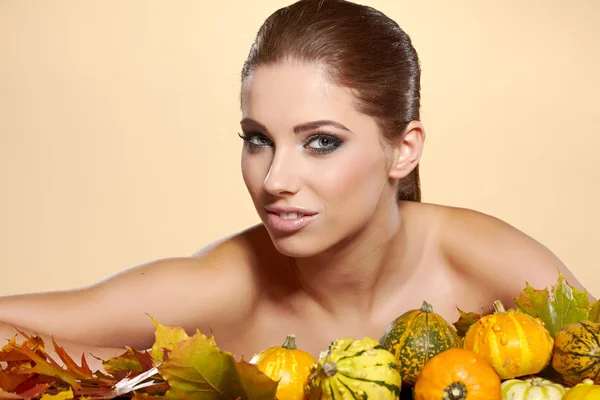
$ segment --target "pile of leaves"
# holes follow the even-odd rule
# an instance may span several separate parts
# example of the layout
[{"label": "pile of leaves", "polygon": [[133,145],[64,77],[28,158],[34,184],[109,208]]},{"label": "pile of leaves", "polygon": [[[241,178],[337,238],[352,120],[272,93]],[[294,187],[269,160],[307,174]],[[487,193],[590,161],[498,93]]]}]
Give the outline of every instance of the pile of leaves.
[{"label": "pile of leaves", "polygon": [[92,372],[82,354],[80,366],[53,340],[54,349],[62,364],[60,364],[46,353],[43,340],[39,337],[19,332],[25,340],[20,344],[14,337],[0,350],[0,362],[6,363],[0,371],[0,399],[24,399],[39,398],[43,400],[90,399],[108,399],[131,398],[135,400],[168,399],[239,399],[274,400],[277,383],[259,371],[257,367],[244,361],[236,361],[231,353],[220,350],[212,337],[207,337],[198,330],[191,338],[182,328],[164,326],[152,318],[155,328],[155,343],[150,351],[139,351],[128,347],[122,355],[103,361],[103,371]]},{"label": "pile of leaves", "polygon": [[[191,338],[182,328],[164,326],[151,317],[155,327],[155,343],[150,351],[140,351],[128,347],[122,355],[103,361],[103,371],[91,371],[83,354],[79,364],[73,360],[67,352],[52,339],[52,344],[57,355],[60,359],[60,364],[46,353],[44,341],[40,337],[19,332],[23,340],[19,343],[15,336],[0,350],[0,399],[24,399],[39,398],[43,400],[90,399],[113,399],[126,398],[136,400],[169,399],[189,399],[274,400],[277,383],[259,371],[257,367],[242,360],[238,362],[231,353],[219,349],[213,337],[207,337],[198,330]],[[565,325],[585,320],[600,322],[600,301],[590,304],[586,293],[578,291],[567,283],[563,276],[559,274],[558,283],[549,289],[536,290],[528,284],[521,294],[514,299],[518,310],[541,319],[553,337]],[[454,325],[461,336],[483,315],[459,310],[460,318]],[[557,374],[549,366],[542,375],[556,379]]]}]

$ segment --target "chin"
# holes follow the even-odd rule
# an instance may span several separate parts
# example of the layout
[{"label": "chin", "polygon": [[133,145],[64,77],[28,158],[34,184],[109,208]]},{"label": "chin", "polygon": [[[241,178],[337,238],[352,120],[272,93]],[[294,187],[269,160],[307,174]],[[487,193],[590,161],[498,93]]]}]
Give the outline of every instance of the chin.
[{"label": "chin", "polygon": [[306,258],[315,256],[325,251],[323,239],[319,241],[314,235],[306,234],[299,232],[286,236],[275,235],[268,231],[274,246],[280,253],[288,257],[299,258]]}]

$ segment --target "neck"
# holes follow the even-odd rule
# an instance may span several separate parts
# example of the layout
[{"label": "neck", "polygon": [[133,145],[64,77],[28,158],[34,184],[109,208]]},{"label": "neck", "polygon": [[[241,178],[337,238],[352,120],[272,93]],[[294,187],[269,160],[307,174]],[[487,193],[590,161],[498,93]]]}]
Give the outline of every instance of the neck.
[{"label": "neck", "polygon": [[384,215],[374,216],[368,224],[361,231],[339,243],[327,251],[311,258],[294,259],[294,271],[302,289],[324,309],[334,315],[358,315],[364,317],[371,314],[376,302],[375,293],[381,298],[392,289],[390,277],[402,270],[405,245],[404,224],[397,206],[387,209]]}]

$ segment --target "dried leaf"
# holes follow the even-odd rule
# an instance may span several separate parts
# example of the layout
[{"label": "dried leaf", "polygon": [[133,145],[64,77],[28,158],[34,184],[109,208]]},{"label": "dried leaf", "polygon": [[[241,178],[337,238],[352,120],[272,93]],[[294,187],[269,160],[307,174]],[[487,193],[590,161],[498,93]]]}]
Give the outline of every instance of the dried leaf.
[{"label": "dried leaf", "polygon": [[593,305],[590,310],[589,316],[589,320],[593,322],[600,323],[600,299],[593,304]]},{"label": "dried leaf", "polygon": [[590,305],[588,299],[587,293],[578,291],[567,283],[562,274],[559,274],[558,282],[548,291],[549,289],[537,290],[527,284],[525,290],[517,297],[514,300],[518,310],[526,313],[534,317],[538,317],[545,325],[552,337],[565,325],[582,321],[589,318]]},{"label": "dried leaf", "polygon": [[19,385],[20,385],[27,380],[30,379],[30,375],[16,372],[0,370],[0,389],[9,392],[15,392]]},{"label": "dried leaf", "polygon": [[221,351],[216,345],[213,338],[209,338],[198,331],[195,335],[173,348],[168,358],[158,369],[160,374],[169,383],[170,387],[164,397],[169,399],[182,398],[193,400],[231,399],[274,400],[277,384],[261,372],[255,366],[243,362],[237,363],[231,353]]},{"label": "dried leaf", "polygon": [[46,394],[43,395],[40,400],[66,400],[73,399],[74,395],[71,389],[69,389],[65,391],[62,391],[54,395]]},{"label": "dried leaf", "polygon": [[28,398],[27,399],[36,397],[44,393],[49,386],[48,384],[37,384],[26,391],[17,393],[24,398]]},{"label": "dried leaf", "polygon": [[155,341],[151,350],[151,354],[154,360],[158,363],[162,362],[164,358],[165,349],[170,351],[181,342],[189,338],[189,337],[184,329],[179,327],[168,327],[161,324],[152,317],[150,317],[156,329],[155,332]]},{"label": "dried leaf", "polygon": [[109,374],[119,380],[123,379],[124,377],[141,373],[154,367],[154,361],[151,355],[147,351],[141,352],[129,347],[127,347],[127,351],[119,356],[111,358],[103,362],[104,370]]},{"label": "dried leaf", "polygon": [[465,312],[457,308],[460,317],[457,321],[453,323],[456,329],[459,336],[464,337],[470,326],[479,320],[483,315],[472,312]]},{"label": "dried leaf", "polygon": [[53,345],[56,353],[63,362],[66,368],[75,378],[80,379],[88,379],[92,378],[93,374],[86,361],[84,353],[81,357],[81,367],[77,365],[73,359],[67,354],[63,347],[57,345],[53,337],[52,339]]},{"label": "dried leaf", "polygon": [[274,399],[277,387],[277,383],[275,382],[263,373],[253,364],[243,361],[236,362],[236,367],[240,376],[243,387],[249,399]]},{"label": "dried leaf", "polygon": [[[2,348],[4,353],[4,351],[13,356],[17,353],[29,360],[25,364],[31,366],[19,368],[19,373],[38,374],[57,378],[67,383],[75,389],[80,389],[81,387],[76,378],[72,373],[64,369],[45,353],[43,346],[35,337],[31,337],[20,331],[18,332],[26,339],[22,344],[17,344],[16,340],[12,340]],[[32,367],[29,361],[32,361],[34,365]],[[13,370],[17,369],[13,365]]]}]

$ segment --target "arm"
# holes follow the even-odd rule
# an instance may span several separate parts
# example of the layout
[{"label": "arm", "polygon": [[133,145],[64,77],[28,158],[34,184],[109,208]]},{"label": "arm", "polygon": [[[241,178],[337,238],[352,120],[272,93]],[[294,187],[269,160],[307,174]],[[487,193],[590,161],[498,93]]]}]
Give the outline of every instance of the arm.
[{"label": "arm", "polygon": [[200,258],[177,258],[160,260],[129,269],[89,287],[66,291],[20,295],[0,298],[0,341],[13,337],[16,331],[12,327],[19,327],[26,332],[40,334],[48,345],[51,341],[49,334],[72,355],[78,357],[82,351],[93,354],[104,359],[122,353],[125,346],[141,349],[150,348],[154,341],[154,326],[147,313],[165,325],[180,326],[192,332],[198,329],[207,333],[213,324],[221,324],[224,318],[238,318],[230,309],[235,304],[237,313],[248,312],[241,304],[253,304],[247,297],[251,294],[249,280],[239,259],[239,252],[230,244],[224,244],[207,252]]},{"label": "arm", "polygon": [[[450,209],[443,228],[443,245],[445,254],[455,267],[482,287],[489,288],[489,291],[508,306],[514,307],[513,298],[519,295],[527,283],[537,289],[553,286],[557,281],[558,273],[562,273],[568,283],[579,290],[586,290],[582,285],[562,262],[549,250],[541,244],[512,226],[496,218],[475,211],[460,209]],[[596,300],[588,293],[591,302]]]}]

